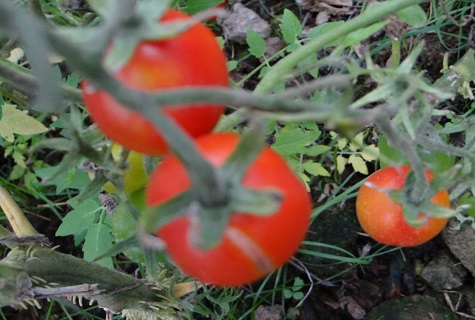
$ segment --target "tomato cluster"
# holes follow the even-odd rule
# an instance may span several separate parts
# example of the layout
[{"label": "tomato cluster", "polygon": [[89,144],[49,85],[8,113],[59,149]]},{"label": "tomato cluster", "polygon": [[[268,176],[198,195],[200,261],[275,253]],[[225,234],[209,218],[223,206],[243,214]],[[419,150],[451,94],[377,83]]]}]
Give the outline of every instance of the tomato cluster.
[{"label": "tomato cluster", "polygon": [[[312,207],[310,198],[303,184],[280,156],[267,146],[249,166],[239,183],[242,188],[256,192],[270,189],[277,192],[281,198],[277,210],[267,215],[259,215],[254,212],[238,212],[231,210],[220,242],[209,249],[203,249],[195,245],[190,236],[192,229],[189,215],[183,215],[160,227],[156,234],[166,245],[166,249],[172,260],[187,274],[207,283],[224,286],[241,285],[258,279],[281,266],[292,256],[305,236]],[[140,42],[128,62],[114,73],[115,78],[131,88],[147,92],[186,86],[228,86],[228,75],[225,58],[211,31],[198,22],[174,38]],[[130,180],[128,175],[136,173],[144,174],[143,167],[136,163],[142,159],[139,153],[154,155],[166,155],[169,149],[165,140],[152,124],[139,113],[124,107],[105,91],[95,89],[86,79],[82,84],[85,105],[92,118],[107,137],[128,149],[136,151],[131,153],[128,160],[131,166],[125,173],[124,179]],[[234,151],[239,141],[239,135],[230,133],[220,134],[210,133],[223,111],[224,106],[214,105],[184,106],[164,106],[164,113],[171,118],[187,133],[194,138],[196,147],[201,155],[216,169],[220,168]],[[146,201],[148,206],[157,207],[193,187],[185,167],[175,155],[168,155],[155,169],[146,188]],[[188,18],[185,14],[169,9],[160,21],[168,21]],[[144,185],[142,180],[131,186],[125,185],[127,194],[133,192],[139,184]],[[113,186],[105,184],[105,188],[114,191]],[[231,191],[228,197],[234,197]]]},{"label": "tomato cluster", "polygon": [[[225,87],[229,85],[228,74],[225,56],[215,38],[214,34],[203,24],[197,23],[176,37],[157,40],[143,40],[138,44],[128,62],[113,73],[116,79],[131,88],[147,92],[187,86],[214,86]],[[83,97],[86,108],[94,121],[103,132],[112,140],[131,150],[150,155],[158,155],[165,154],[168,150],[167,144],[160,133],[155,129],[154,125],[139,113],[126,108],[119,103],[111,96],[103,90],[96,90],[86,79],[82,84]],[[163,107],[165,114],[170,117],[184,129],[190,136],[195,137],[208,133],[213,129],[224,110],[224,105],[176,105]],[[190,17],[184,13],[169,9],[161,19],[162,23],[180,19],[186,19]],[[154,109],[159,106],[149,106]]]},{"label": "tomato cluster", "polygon": [[[248,169],[242,181],[243,186],[255,190],[274,188],[282,193],[283,199],[277,212],[270,215],[260,216],[243,212],[236,212],[232,214],[221,243],[212,249],[204,251],[194,247],[188,236],[190,232],[190,217],[185,216],[173,221],[157,231],[157,236],[165,242],[167,251],[179,267],[186,273],[206,282],[221,285],[241,285],[257,279],[279,267],[291,257],[298,248],[306,233],[311,211],[311,202],[305,187],[288,166],[284,159],[270,148],[266,147]],[[146,193],[147,205],[156,206],[187,190],[190,186],[190,180],[184,167],[176,157],[172,156],[165,159],[153,173]],[[196,144],[202,156],[214,166],[220,167],[234,150],[239,140],[239,135],[229,133],[204,135],[196,140]]]},{"label": "tomato cluster", "polygon": [[[424,221],[421,227],[416,227],[409,225],[404,218],[402,205],[394,201],[383,191],[389,189],[399,190],[403,188],[407,176],[411,168],[408,166],[399,166],[397,167],[387,167],[377,171],[367,178],[366,182],[360,189],[356,202],[357,217],[364,231],[375,240],[383,244],[408,247],[416,246],[425,243],[440,233],[447,223],[447,219],[426,216],[429,212],[422,213],[418,216]],[[431,198],[431,203],[445,207],[450,207],[450,200],[447,190],[441,190]],[[425,174],[428,181],[434,177],[433,173],[426,171]]]}]

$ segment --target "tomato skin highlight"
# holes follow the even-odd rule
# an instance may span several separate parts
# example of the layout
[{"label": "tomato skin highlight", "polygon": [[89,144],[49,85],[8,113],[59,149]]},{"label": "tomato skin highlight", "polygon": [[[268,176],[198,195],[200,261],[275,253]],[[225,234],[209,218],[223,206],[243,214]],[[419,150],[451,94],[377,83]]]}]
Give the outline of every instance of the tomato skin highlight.
[{"label": "tomato skin highlight", "polygon": [[[225,87],[229,86],[228,74],[225,55],[219,46],[212,31],[203,24],[199,23],[173,38],[161,40],[153,40],[141,41],[128,62],[113,74],[116,79],[131,88],[146,92],[155,92],[161,89],[176,88],[186,86],[212,86]],[[131,150],[150,155],[161,155],[168,152],[168,146],[161,135],[150,122],[137,112],[125,108],[107,93],[101,90],[95,90],[86,79],[81,85],[83,93],[84,103],[92,118],[107,137]],[[195,137],[211,132],[224,110],[224,105],[193,105],[191,106],[165,106],[164,112],[183,128],[190,136]],[[190,17],[184,13],[169,8],[160,21],[170,21]]]},{"label": "tomato skin highlight", "polygon": [[[387,195],[376,189],[379,188],[402,189],[404,185],[405,179],[410,170],[410,166],[401,166],[397,167],[389,167],[378,170],[367,178],[366,183],[372,183],[376,188],[363,184],[356,199],[356,211],[359,222],[364,231],[375,240],[383,244],[407,247],[418,246],[430,240],[440,233],[447,223],[448,219],[442,218],[428,217],[427,221],[419,228],[411,226],[404,220],[402,205],[395,202]],[[431,202],[439,206],[450,207],[450,200],[447,190],[442,190],[433,196]],[[435,176],[429,171],[425,171],[428,182]]]},{"label": "tomato skin highlight", "polygon": [[[232,213],[222,241],[218,246],[206,251],[194,247],[189,240],[189,230],[190,224],[188,216],[181,217],[169,223],[157,231],[156,235],[165,242],[167,252],[175,263],[187,274],[207,283],[222,286],[238,286],[257,280],[285,263],[297,250],[307,231],[312,205],[309,194],[299,179],[288,166],[284,159],[267,146],[247,170],[242,182],[245,187],[256,190],[270,188],[274,188],[282,192],[283,198],[281,205],[277,212],[268,216],[260,216],[242,213]],[[172,198],[190,187],[190,181],[182,164],[173,156],[168,156],[156,169],[151,176],[146,192],[147,206],[156,206]],[[197,139],[196,144],[201,154],[215,166],[221,166],[238,144],[239,136],[231,133],[208,134]],[[245,251],[246,248],[265,255],[253,260]],[[247,240],[253,241],[255,247],[246,245]]]}]

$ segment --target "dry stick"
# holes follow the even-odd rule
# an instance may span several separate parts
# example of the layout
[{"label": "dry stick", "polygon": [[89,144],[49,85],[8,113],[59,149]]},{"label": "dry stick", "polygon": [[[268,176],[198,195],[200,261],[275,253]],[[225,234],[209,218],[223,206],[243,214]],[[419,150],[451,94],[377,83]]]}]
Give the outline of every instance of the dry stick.
[{"label": "dry stick", "polygon": [[17,237],[34,236],[40,235],[36,230],[31,224],[25,216],[17,204],[13,199],[6,189],[0,186],[0,206],[3,210],[14,232]]}]

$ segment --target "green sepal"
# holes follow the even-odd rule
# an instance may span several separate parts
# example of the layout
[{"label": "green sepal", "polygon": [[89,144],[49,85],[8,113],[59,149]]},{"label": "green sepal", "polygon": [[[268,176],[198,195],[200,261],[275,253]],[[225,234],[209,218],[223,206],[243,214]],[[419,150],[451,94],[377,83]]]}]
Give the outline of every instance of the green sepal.
[{"label": "green sepal", "polygon": [[233,212],[248,213],[254,215],[265,216],[274,214],[279,208],[281,204],[282,198],[282,194],[277,190],[270,189],[266,190],[253,190],[244,188],[240,188],[240,190],[234,194],[231,202],[230,206]]},{"label": "green sepal", "polygon": [[156,207],[150,207],[145,210],[141,218],[141,225],[143,230],[148,233],[155,233],[159,229],[171,221],[184,215],[188,212],[190,205],[195,199],[194,193],[189,190],[180,194],[168,201]]}]

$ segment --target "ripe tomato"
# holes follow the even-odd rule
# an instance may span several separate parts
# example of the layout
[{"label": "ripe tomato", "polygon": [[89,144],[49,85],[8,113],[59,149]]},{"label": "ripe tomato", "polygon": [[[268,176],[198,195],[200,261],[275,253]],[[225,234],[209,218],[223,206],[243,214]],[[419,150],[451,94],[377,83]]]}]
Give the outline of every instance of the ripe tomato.
[{"label": "ripe tomato", "polygon": [[[224,286],[234,286],[248,283],[260,278],[284,264],[298,248],[306,233],[312,207],[309,195],[300,180],[291,170],[283,158],[267,146],[247,170],[242,182],[243,186],[256,190],[274,187],[282,193],[283,199],[280,207],[273,215],[260,216],[238,212],[232,213],[221,243],[208,251],[198,249],[189,240],[190,221],[187,215],[174,220],[158,230],[156,234],[165,242],[167,251],[174,262],[187,274],[207,283]],[[147,206],[157,206],[190,188],[190,180],[184,168],[175,156],[170,156],[163,161],[152,174],[146,192]],[[196,144],[201,154],[216,167],[222,165],[235,148],[240,136],[230,133],[204,135],[196,140]]]},{"label": "ripe tomato", "polygon": [[[228,75],[225,56],[218,44],[213,33],[202,23],[198,23],[186,31],[173,38],[161,40],[141,41],[128,62],[114,73],[114,77],[131,88],[147,92],[152,92],[161,89],[188,86],[229,86]],[[137,112],[129,110],[121,105],[105,92],[101,90],[95,90],[87,81],[83,81],[82,88],[84,103],[92,118],[103,132],[112,140],[131,150],[152,155],[165,154],[168,150],[167,144],[151,123]],[[203,105],[195,106],[166,107],[164,112],[180,125],[187,133],[193,137],[208,133],[213,129],[224,109],[222,105]],[[162,17],[161,21],[168,21],[188,18],[186,14],[170,9]]]},{"label": "ripe tomato", "polygon": [[[356,206],[357,216],[360,223],[365,232],[378,242],[389,245],[409,247],[419,245],[428,241],[440,233],[447,223],[447,219],[429,217],[425,223],[420,227],[413,227],[406,222],[403,215],[402,205],[391,200],[389,196],[376,189],[379,188],[402,189],[407,175],[410,170],[410,166],[402,166],[398,167],[386,167],[374,173],[367,178],[366,182],[373,184],[376,188],[364,184],[360,189],[359,193],[356,200]],[[447,190],[442,190],[433,196],[431,202],[437,205],[446,207],[450,207],[450,200]],[[426,171],[426,178],[430,181],[433,177],[432,172]],[[420,217],[422,220],[423,216],[421,213]]]}]

